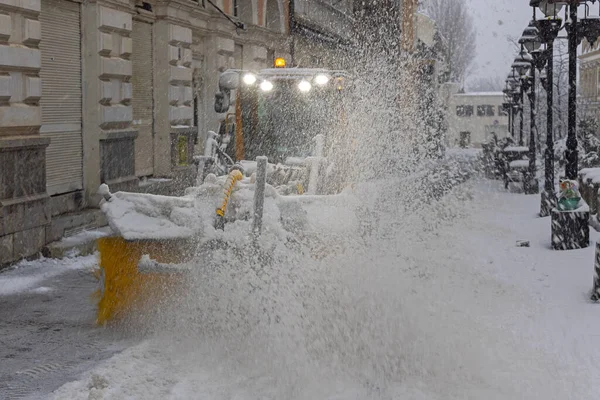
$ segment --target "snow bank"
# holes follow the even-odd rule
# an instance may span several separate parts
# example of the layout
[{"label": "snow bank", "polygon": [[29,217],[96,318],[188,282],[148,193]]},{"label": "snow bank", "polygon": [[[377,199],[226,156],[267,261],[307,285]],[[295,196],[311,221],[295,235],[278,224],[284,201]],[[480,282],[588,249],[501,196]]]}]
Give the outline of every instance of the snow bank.
[{"label": "snow bank", "polygon": [[[596,361],[600,355],[594,334],[600,329],[596,306],[584,303],[592,284],[593,249],[560,253],[549,249],[549,219],[536,219],[539,198],[498,192],[502,189],[463,185],[452,190],[438,201],[422,199],[414,194],[430,171],[417,176],[368,183],[322,202],[317,197],[282,198],[271,196],[265,204],[276,216],[266,222],[264,234],[256,241],[247,235],[249,222],[242,219],[226,225],[225,232],[215,232],[221,242],[199,250],[195,267],[190,270],[186,288],[154,313],[144,314],[132,329],[152,331],[147,341],[111,359],[53,393],[55,399],[283,399],[511,399],[585,399],[597,394],[600,371]],[[304,229],[285,229],[285,212]],[[531,248],[516,247],[517,240],[530,240]],[[239,195],[250,195],[251,187],[240,186]],[[442,184],[445,178],[432,181]]]},{"label": "snow bank", "polygon": [[69,270],[78,269],[93,269],[97,264],[96,255],[72,258],[65,258],[60,260],[43,258],[38,260],[20,262],[9,270],[0,274],[0,296],[6,296],[13,295],[31,290],[33,293],[45,293],[52,290],[52,288],[42,287],[36,287],[42,282],[50,278],[58,276]]},{"label": "snow bank", "polygon": [[579,173],[582,178],[583,182],[590,182],[594,184],[600,183],[600,168],[584,168],[579,171]]},{"label": "snow bank", "polygon": [[515,169],[524,169],[529,167],[529,160],[516,160],[510,162],[509,167]]},{"label": "snow bank", "polygon": [[109,201],[104,202],[101,206],[102,211],[106,214],[110,225],[116,234],[128,240],[145,239],[163,239],[188,238],[200,234],[203,230],[204,221],[195,206],[194,198],[164,196],[145,194],[116,192]]},{"label": "snow bank", "polygon": [[[459,187],[441,201],[422,205],[407,214],[402,208],[411,197],[410,180],[387,182],[384,198],[376,196],[373,185],[356,188],[355,196],[369,192],[376,208],[368,214],[377,227],[370,241],[362,243],[347,230],[342,250],[329,248],[319,257],[293,249],[306,238],[267,232],[264,242],[253,253],[245,244],[231,245],[203,260],[193,279],[197,284],[176,307],[163,309],[162,318],[150,319],[157,334],[142,345],[130,349],[54,392],[54,399],[265,399],[483,399],[577,399],[593,397],[597,392],[598,366],[593,333],[599,328],[594,308],[585,306],[583,292],[591,286],[591,251],[557,253],[542,247],[549,239],[548,220],[532,218],[539,205],[535,197],[488,194],[468,187]],[[517,248],[514,243],[521,238],[532,241],[532,248]],[[571,253],[582,264],[573,269]],[[343,195],[331,201],[342,206]],[[307,219],[322,218],[310,211]],[[518,208],[526,200],[528,209]],[[308,200],[302,206],[316,205]]]},{"label": "snow bank", "polygon": [[482,153],[482,149],[474,148],[447,148],[446,151],[446,158],[474,158],[480,156]]},{"label": "snow bank", "polygon": [[509,146],[505,148],[504,151],[517,152],[523,153],[527,153],[529,152],[529,148],[524,146]]},{"label": "snow bank", "polygon": [[[213,175],[201,186],[188,188],[183,197],[174,197],[146,194],[120,192],[116,193],[107,201],[102,201],[101,208],[106,215],[110,225],[114,232],[128,240],[153,239],[153,240],[199,238],[210,239],[218,236],[213,227],[216,208],[221,205],[226,177],[217,177]],[[352,229],[348,224],[348,205],[356,204],[349,192],[335,196],[281,196],[275,187],[267,184],[264,216],[268,229],[282,229],[281,218],[287,221],[287,229],[293,225],[303,224],[305,229],[310,229],[297,217],[301,214],[314,216],[311,220],[312,230],[339,228],[343,230]],[[254,184],[250,178],[245,178],[236,184],[229,201],[225,217],[228,222],[239,222],[236,228],[242,234],[249,234],[250,230],[246,225],[242,231],[240,224],[253,218]]]}]

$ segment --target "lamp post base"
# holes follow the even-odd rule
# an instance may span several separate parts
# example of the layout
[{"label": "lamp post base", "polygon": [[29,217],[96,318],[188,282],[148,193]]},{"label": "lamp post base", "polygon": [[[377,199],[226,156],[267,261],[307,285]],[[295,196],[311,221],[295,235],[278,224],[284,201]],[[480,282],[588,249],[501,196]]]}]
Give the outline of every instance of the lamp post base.
[{"label": "lamp post base", "polygon": [[526,175],[523,187],[525,195],[526,194],[538,194],[539,192],[539,182],[538,180],[534,178],[530,178],[530,175]]},{"label": "lamp post base", "polygon": [[552,209],[556,207],[556,197],[553,191],[549,192],[545,190],[541,191],[540,213],[539,213],[540,217],[546,217],[550,215]]},{"label": "lamp post base", "polygon": [[551,232],[552,248],[556,250],[569,250],[585,248],[589,246],[589,210],[587,205],[572,211],[561,211],[555,208],[551,210]]},{"label": "lamp post base", "polygon": [[593,287],[591,296],[591,300],[595,302],[600,302],[600,242],[596,242],[595,260],[594,267],[594,274]]}]

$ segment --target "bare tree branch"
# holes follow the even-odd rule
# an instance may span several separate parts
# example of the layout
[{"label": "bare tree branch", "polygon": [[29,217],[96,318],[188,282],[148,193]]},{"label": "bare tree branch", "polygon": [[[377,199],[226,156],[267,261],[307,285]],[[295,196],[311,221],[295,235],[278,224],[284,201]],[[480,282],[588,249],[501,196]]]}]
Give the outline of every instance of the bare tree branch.
[{"label": "bare tree branch", "polygon": [[476,44],[476,32],[472,16],[468,12],[468,8],[465,0],[427,0],[422,4],[422,9],[436,22],[443,45],[443,53],[442,55],[445,66],[445,70],[442,75],[442,80],[463,83],[470,72],[470,68],[473,64],[475,56]]}]

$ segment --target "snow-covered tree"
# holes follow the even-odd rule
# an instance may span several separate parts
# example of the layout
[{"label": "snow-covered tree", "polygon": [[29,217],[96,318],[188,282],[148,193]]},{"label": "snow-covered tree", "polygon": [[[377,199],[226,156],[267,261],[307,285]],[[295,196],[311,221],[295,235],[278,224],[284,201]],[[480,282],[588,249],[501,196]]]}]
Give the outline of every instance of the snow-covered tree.
[{"label": "snow-covered tree", "polygon": [[421,9],[435,21],[443,43],[443,52],[442,57],[444,62],[445,68],[440,77],[442,82],[452,81],[463,83],[468,75],[473,64],[476,50],[476,31],[474,25],[473,18],[469,13],[466,0],[425,0],[422,4]]}]

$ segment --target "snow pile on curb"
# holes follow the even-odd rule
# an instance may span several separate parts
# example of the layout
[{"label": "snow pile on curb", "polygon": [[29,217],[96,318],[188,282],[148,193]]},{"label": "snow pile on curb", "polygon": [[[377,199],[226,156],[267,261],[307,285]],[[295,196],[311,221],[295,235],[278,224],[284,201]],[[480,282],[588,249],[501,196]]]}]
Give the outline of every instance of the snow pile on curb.
[{"label": "snow pile on curb", "polygon": [[[569,393],[588,394],[575,376],[556,376],[564,365],[523,339],[522,329],[535,329],[528,320],[541,309],[525,292],[481,274],[479,263],[491,251],[501,261],[504,246],[470,247],[472,225],[481,223],[481,217],[472,212],[477,194],[469,184],[453,188],[444,181],[470,170],[451,163],[435,173],[424,171],[420,176],[366,183],[324,202],[308,196],[297,199],[270,197],[265,206],[272,207],[263,235],[255,241],[248,233],[249,220],[239,218],[198,248],[199,259],[190,272],[188,285],[172,303],[165,302],[155,314],[143,315],[133,329],[149,332],[151,339],[117,356],[82,377],[56,391],[54,399],[253,399],[381,399],[402,398],[423,400],[479,398],[514,399],[569,398]],[[415,196],[413,189],[433,185],[430,192],[446,194],[439,199]],[[249,196],[252,188],[241,186],[238,195]],[[291,223],[287,225],[285,216],[289,211]],[[578,392],[567,385],[577,383]]]},{"label": "snow pile on curb", "polygon": [[584,168],[579,171],[579,173],[583,182],[588,182],[588,181],[594,184],[599,183],[600,183],[600,168]]},{"label": "snow pile on curb", "polygon": [[22,261],[0,275],[0,296],[9,296],[30,290],[39,293],[47,292],[49,288],[40,287],[36,288],[40,283],[50,278],[60,275],[69,270],[84,269],[88,269],[92,270],[97,264],[97,255],[91,255],[82,257],[57,259],[44,258],[32,261]]},{"label": "snow pile on curb", "polygon": [[195,207],[194,198],[173,197],[145,194],[118,192],[112,195],[110,201],[104,202],[101,206],[102,211],[106,214],[110,225],[116,234],[128,240],[145,239],[166,239],[191,237],[201,232],[204,224],[200,214]]}]

